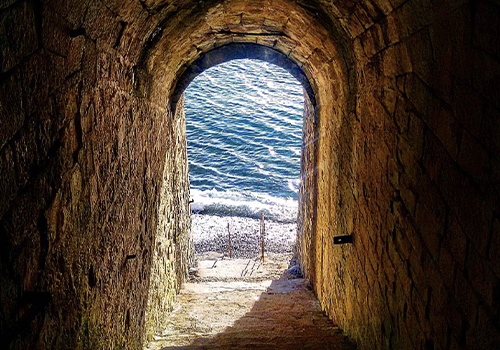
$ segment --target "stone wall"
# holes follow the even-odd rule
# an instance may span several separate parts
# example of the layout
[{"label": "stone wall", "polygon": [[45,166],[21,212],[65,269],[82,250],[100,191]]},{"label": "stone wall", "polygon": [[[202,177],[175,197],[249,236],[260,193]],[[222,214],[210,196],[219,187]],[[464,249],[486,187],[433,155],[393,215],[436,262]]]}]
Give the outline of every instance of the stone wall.
[{"label": "stone wall", "polygon": [[[0,126],[0,197],[0,272],[0,315],[1,345],[12,348],[83,349],[141,348],[145,327],[146,304],[149,291],[151,266],[157,274],[161,270],[153,256],[156,235],[165,232],[158,228],[158,222],[174,221],[174,226],[161,241],[184,252],[171,255],[168,264],[183,268],[175,278],[177,286],[185,274],[185,235],[189,222],[187,196],[184,127],[182,118],[175,120],[168,107],[167,96],[135,88],[141,69],[140,61],[142,49],[153,33],[155,26],[150,16],[140,3],[87,1],[83,2],[49,1],[3,1],[0,5]],[[163,186],[164,172],[183,189],[172,194],[174,183]],[[165,197],[175,197],[170,205],[176,205],[165,210]]]},{"label": "stone wall", "polygon": [[[498,154],[499,116],[498,106],[500,69],[498,50],[493,38],[500,23],[492,14],[499,11],[498,5],[488,2],[410,0],[402,2],[360,2],[347,11],[339,3],[332,12],[343,24],[353,41],[356,58],[357,100],[355,114],[344,113],[342,120],[320,118],[318,149],[316,243],[302,253],[302,259],[319,298],[327,313],[364,349],[491,349],[500,347],[499,273],[498,268],[500,158]],[[352,233],[354,245],[333,246],[333,236]]]},{"label": "stone wall", "polygon": [[297,254],[301,259],[302,270],[310,276],[314,275],[313,271],[315,267],[310,256],[315,254],[313,244],[315,242],[317,203],[316,192],[316,172],[317,142],[318,136],[317,129],[317,114],[314,106],[305,92],[304,94],[303,129],[302,141],[301,164],[301,171],[299,191],[299,202],[297,224]]},{"label": "stone wall", "polygon": [[[146,331],[149,337],[155,324],[164,322],[153,309],[166,310],[185,273],[189,230],[183,118],[171,111],[171,97],[184,73],[203,54],[215,48],[241,42],[262,45],[285,54],[303,71],[314,93],[315,105],[306,103],[300,219],[303,234],[299,238],[302,263],[326,312],[364,349],[415,349],[496,348],[500,342],[499,201],[500,186],[499,137],[500,52],[498,48],[499,8],[497,1],[469,0],[225,0],[158,0],[60,1],[7,0],[0,2],[0,263],[0,330],[3,342],[14,348],[140,348]],[[353,234],[353,245],[333,246],[333,235]],[[309,118],[314,107],[315,121]]]},{"label": "stone wall", "polygon": [[186,133],[183,97],[178,105],[174,121],[174,133],[169,134],[165,141],[168,148],[172,150],[167,156],[160,196],[159,220],[154,250],[149,289],[148,304],[146,311],[146,341],[152,340],[156,331],[160,332],[165,330],[175,297],[188,274],[188,268],[194,264],[194,249],[191,228],[191,220],[188,174]]}]

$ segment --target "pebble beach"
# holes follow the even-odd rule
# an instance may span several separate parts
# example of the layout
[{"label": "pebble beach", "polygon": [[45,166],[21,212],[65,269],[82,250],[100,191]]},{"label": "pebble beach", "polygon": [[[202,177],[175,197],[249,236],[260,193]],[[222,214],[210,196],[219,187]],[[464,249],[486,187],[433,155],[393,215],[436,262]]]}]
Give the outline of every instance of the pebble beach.
[{"label": "pebble beach", "polygon": [[[232,258],[252,258],[260,256],[260,220],[246,217],[223,216],[199,214],[192,214],[192,227],[195,250],[196,255],[208,252],[215,252],[229,256],[228,243],[229,239],[228,230],[228,223],[231,236],[232,254]],[[272,221],[265,221],[265,252],[270,253],[293,253],[296,241],[297,229],[297,223],[283,223]]]}]

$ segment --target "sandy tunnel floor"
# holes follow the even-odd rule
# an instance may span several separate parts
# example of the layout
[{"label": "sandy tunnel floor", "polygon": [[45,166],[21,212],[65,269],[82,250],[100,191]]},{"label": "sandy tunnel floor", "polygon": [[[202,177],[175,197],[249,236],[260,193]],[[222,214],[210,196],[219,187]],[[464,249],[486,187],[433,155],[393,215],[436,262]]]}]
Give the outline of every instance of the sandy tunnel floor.
[{"label": "sandy tunnel floor", "polygon": [[266,253],[265,262],[261,263],[259,258],[249,259],[223,259],[220,254],[207,252],[198,256],[198,269],[189,283],[186,283],[170,316],[170,323],[164,331],[156,336],[148,349],[186,349],[190,348],[217,349],[354,349],[339,329],[325,316],[307,281],[301,278],[291,279],[289,274],[282,275],[288,266],[291,254],[280,254]]}]

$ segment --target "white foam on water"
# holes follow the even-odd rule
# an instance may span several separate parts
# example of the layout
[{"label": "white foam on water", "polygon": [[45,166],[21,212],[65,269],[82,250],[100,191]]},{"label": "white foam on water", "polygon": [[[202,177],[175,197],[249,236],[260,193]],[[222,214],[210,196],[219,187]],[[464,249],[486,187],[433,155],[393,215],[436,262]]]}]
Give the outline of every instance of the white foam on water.
[{"label": "white foam on water", "polygon": [[295,193],[298,193],[299,191],[300,179],[289,179],[288,182],[288,188]]},{"label": "white foam on water", "polygon": [[219,191],[215,189],[207,190],[203,190],[191,189],[191,197],[193,201],[191,208],[194,213],[213,214],[227,216],[241,216],[255,218],[259,218],[262,212],[270,220],[285,222],[295,222],[297,218],[298,201],[291,198],[276,197],[266,194],[250,192],[223,191]]},{"label": "white foam on water", "polygon": [[186,90],[185,99],[189,170],[193,212],[221,217],[226,220],[233,217],[258,219],[263,212],[267,219],[281,223],[295,223],[297,218],[297,196],[300,183],[298,179],[302,137],[303,86],[285,69],[264,62],[252,60],[234,60],[214,67],[200,74]]}]

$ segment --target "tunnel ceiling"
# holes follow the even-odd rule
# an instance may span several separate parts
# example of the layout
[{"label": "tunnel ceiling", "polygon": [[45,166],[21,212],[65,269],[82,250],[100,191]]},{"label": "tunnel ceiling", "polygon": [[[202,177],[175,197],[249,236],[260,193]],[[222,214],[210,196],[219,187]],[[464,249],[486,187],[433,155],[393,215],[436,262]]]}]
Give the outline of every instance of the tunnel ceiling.
[{"label": "tunnel ceiling", "polygon": [[[332,15],[326,13],[321,5],[313,2],[273,1],[210,1],[197,3],[181,2],[172,2],[158,10],[154,17],[157,21],[147,39],[137,63],[137,89],[146,95],[152,91],[156,94],[161,94],[166,98],[173,94],[179,77],[204,53],[231,43],[252,43],[271,48],[290,58],[306,75],[320,101],[323,94],[324,102],[347,96],[349,89],[349,76],[352,72],[353,52],[344,32]],[[330,85],[324,83],[330,79],[338,81],[335,91],[320,90],[318,86],[328,89]],[[124,29],[124,35],[134,27]]]}]

